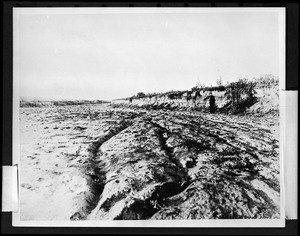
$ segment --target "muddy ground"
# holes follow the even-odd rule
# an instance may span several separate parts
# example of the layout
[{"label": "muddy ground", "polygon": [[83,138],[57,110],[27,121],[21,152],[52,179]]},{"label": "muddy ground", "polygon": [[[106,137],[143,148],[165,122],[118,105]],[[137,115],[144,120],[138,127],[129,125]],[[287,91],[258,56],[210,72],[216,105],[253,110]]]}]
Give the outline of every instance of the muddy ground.
[{"label": "muddy ground", "polygon": [[251,218],[279,218],[280,191],[279,134],[279,117],[275,115],[251,116],[212,114],[196,111],[183,111],[162,109],[148,110],[136,107],[112,106],[108,104],[101,105],[28,108],[20,108],[20,172],[21,220],[91,220],[114,219],[228,219]]}]

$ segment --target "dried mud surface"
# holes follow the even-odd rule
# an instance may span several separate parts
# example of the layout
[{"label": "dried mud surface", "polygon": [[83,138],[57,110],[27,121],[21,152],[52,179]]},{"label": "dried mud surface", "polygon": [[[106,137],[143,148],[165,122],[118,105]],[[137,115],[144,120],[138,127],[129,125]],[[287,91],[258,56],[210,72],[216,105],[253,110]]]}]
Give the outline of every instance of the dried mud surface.
[{"label": "dried mud surface", "polygon": [[193,111],[148,110],[136,107],[112,107],[108,104],[89,106],[68,106],[56,108],[20,108],[20,159],[21,171],[20,176],[21,220],[68,220],[173,219],[228,219],[251,218],[279,218],[280,193],[279,132],[279,118],[275,116],[239,116],[220,114],[211,114]]}]

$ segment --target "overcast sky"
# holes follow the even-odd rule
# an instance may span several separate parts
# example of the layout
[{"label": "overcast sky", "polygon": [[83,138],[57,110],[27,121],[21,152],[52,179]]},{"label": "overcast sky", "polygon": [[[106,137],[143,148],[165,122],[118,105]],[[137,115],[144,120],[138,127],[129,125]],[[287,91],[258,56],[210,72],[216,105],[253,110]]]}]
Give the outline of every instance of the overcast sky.
[{"label": "overcast sky", "polygon": [[252,78],[269,73],[277,75],[279,66],[278,14],[270,12],[190,13],[119,13],[76,14],[76,7],[73,14],[56,14],[52,12],[40,14],[21,14],[15,24],[14,45],[18,45],[13,54],[20,60],[14,65],[18,70],[20,85],[20,96],[50,99],[102,99],[107,100],[131,96],[139,92],[155,92],[190,89],[199,82],[208,85],[215,85],[220,75],[225,83],[233,81],[240,77]]}]

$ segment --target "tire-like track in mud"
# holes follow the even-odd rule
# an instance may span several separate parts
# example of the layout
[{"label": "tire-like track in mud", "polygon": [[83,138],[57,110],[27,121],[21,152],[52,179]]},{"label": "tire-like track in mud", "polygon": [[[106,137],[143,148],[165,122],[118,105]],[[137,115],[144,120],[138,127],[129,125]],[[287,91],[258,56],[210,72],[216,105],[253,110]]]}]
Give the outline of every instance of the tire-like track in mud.
[{"label": "tire-like track in mud", "polygon": [[231,116],[219,114],[207,114],[198,112],[172,111],[132,109],[128,108],[114,108],[110,114],[110,120],[113,124],[108,130],[89,146],[89,164],[86,170],[91,191],[87,193],[88,202],[70,217],[74,220],[129,219],[212,219],[267,218],[279,218],[280,187],[279,180],[279,173],[278,118],[253,118],[241,116]]}]

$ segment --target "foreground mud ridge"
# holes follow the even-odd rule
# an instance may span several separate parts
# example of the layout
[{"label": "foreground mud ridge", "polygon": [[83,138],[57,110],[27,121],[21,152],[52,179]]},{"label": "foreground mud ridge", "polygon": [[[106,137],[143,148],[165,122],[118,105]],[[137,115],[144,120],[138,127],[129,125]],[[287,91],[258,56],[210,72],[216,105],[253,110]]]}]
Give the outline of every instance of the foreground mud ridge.
[{"label": "foreground mud ridge", "polygon": [[[278,117],[272,116],[255,117],[205,113],[196,111],[150,110],[137,107],[113,107],[108,104],[94,106],[91,110],[84,106],[67,106],[57,110],[53,108],[21,108],[21,132],[24,136],[33,138],[23,142],[21,160],[21,215],[25,220],[37,219],[94,220],[181,219],[229,219],[252,218],[279,218],[280,192],[279,174],[280,174],[279,152]],[[40,205],[44,205],[43,210],[35,210]],[[34,177],[31,171],[36,171]]]}]

